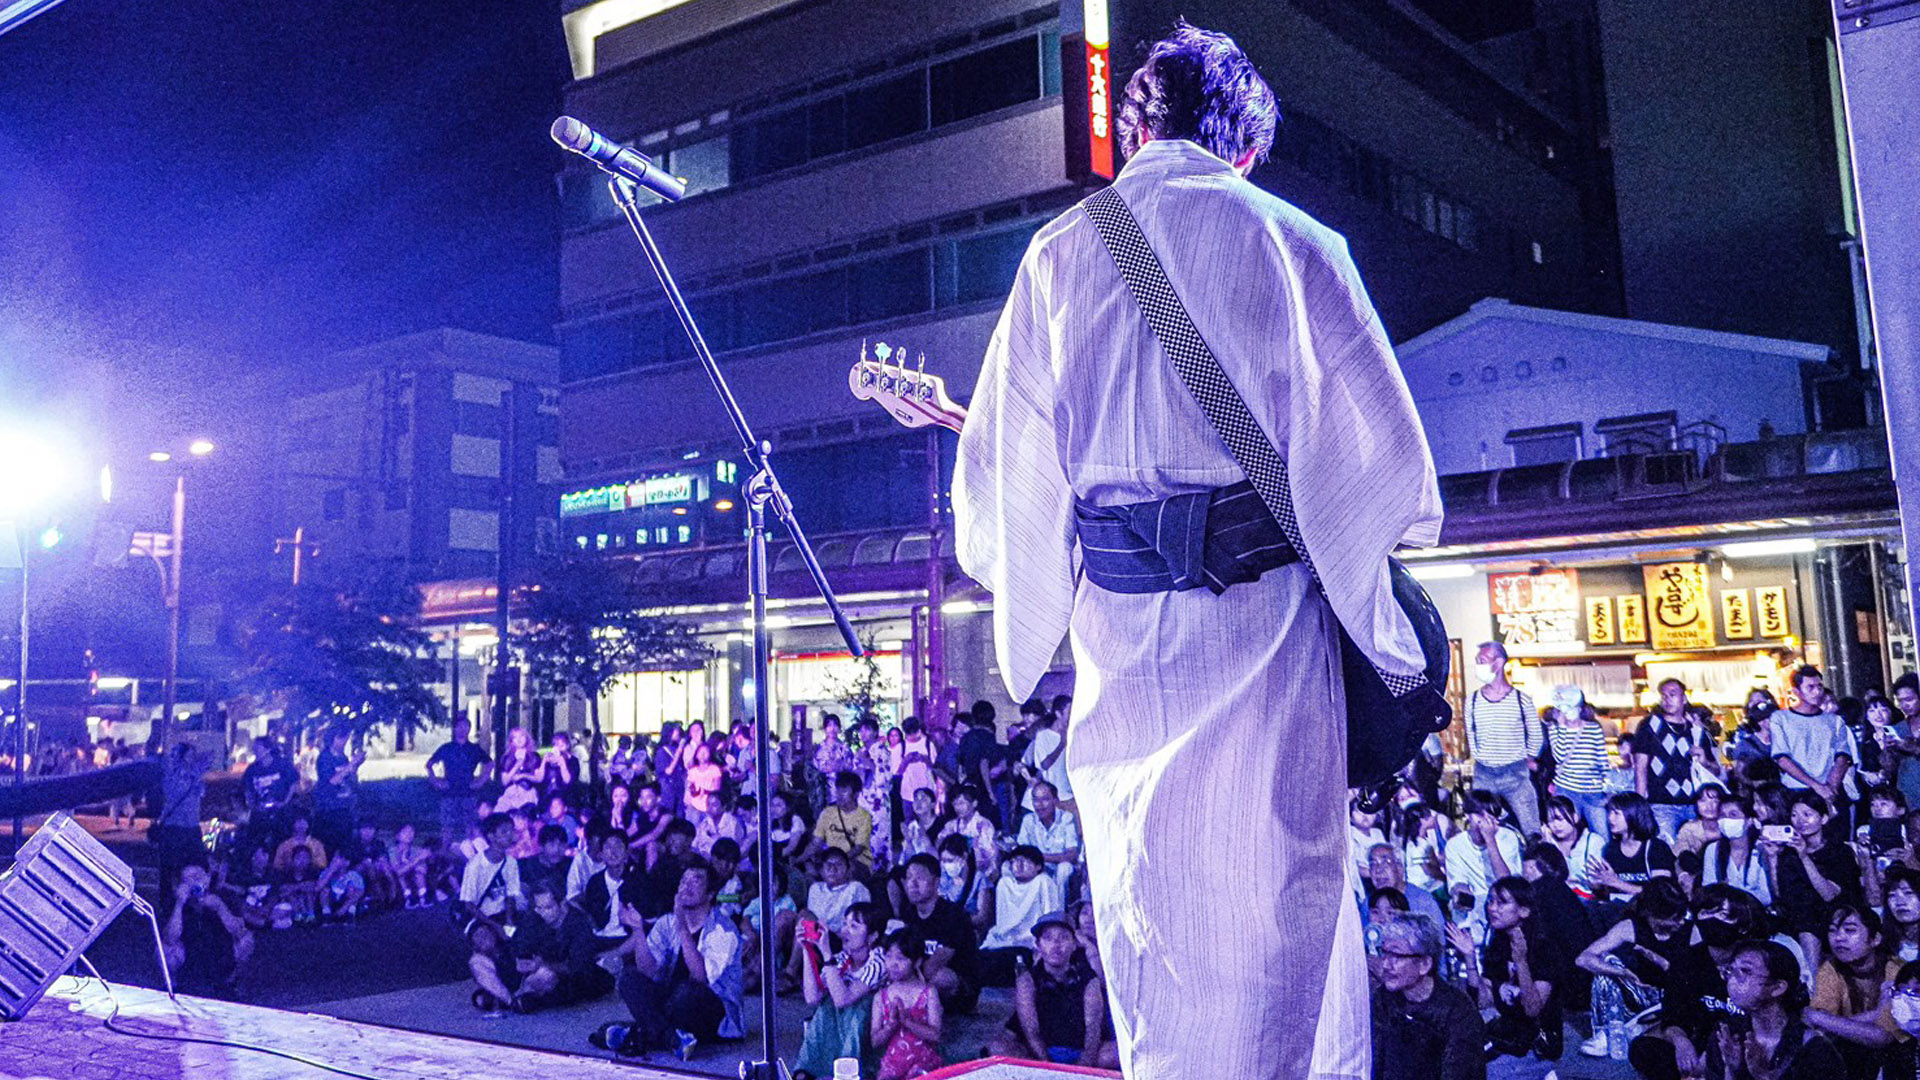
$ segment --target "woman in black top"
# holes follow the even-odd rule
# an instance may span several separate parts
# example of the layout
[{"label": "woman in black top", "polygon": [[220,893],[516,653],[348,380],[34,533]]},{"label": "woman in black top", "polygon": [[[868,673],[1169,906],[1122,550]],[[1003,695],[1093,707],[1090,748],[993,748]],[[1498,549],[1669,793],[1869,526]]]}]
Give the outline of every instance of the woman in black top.
[{"label": "woman in black top", "polygon": [[1751,941],[1737,948],[1727,968],[1728,999],[1745,1014],[1723,1020],[1708,1051],[1707,1080],[1834,1080],[1844,1074],[1844,1064],[1830,1040],[1804,1023],[1803,1014],[1809,999],[1797,960],[1785,946],[1771,941]]},{"label": "woman in black top", "polygon": [[1860,873],[1851,848],[1831,841],[1825,833],[1830,811],[1828,801],[1812,790],[1795,790],[1789,798],[1791,839],[1783,841],[1762,840],[1762,848],[1775,889],[1775,906],[1786,931],[1796,936],[1811,969],[1818,970],[1832,906],[1840,902],[1860,902]]},{"label": "woman in black top", "polygon": [[1467,961],[1467,984],[1483,1014],[1494,1012],[1486,1027],[1488,1058],[1512,1057],[1534,1062],[1557,1060],[1563,1050],[1562,983],[1565,958],[1534,917],[1534,887],[1524,877],[1508,876],[1490,885],[1486,911],[1489,937],[1481,964],[1475,969],[1473,936],[1464,926],[1448,925],[1449,942]]},{"label": "woman in black top", "polygon": [[1616,793],[1607,802],[1607,818],[1611,838],[1602,850],[1602,856],[1593,869],[1597,903],[1611,903],[1617,911],[1622,902],[1637,896],[1654,877],[1673,877],[1675,863],[1671,848],[1657,837],[1658,825],[1651,806],[1645,798],[1634,793]]}]

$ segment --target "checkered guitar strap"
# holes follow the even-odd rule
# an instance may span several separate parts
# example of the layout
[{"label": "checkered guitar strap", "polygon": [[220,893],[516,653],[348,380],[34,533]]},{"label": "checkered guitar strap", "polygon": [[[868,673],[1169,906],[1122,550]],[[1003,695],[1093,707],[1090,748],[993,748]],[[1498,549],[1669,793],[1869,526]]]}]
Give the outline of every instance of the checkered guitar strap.
[{"label": "checkered guitar strap", "polygon": [[[1211,424],[1279,524],[1283,532],[1319,586],[1319,577],[1303,540],[1292,505],[1287,464],[1259,424],[1194,325],[1123,198],[1111,186],[1089,197],[1082,205],[1148,321],[1151,330]],[[1389,673],[1375,666],[1376,672],[1395,697],[1404,697],[1427,684],[1423,677]]]}]

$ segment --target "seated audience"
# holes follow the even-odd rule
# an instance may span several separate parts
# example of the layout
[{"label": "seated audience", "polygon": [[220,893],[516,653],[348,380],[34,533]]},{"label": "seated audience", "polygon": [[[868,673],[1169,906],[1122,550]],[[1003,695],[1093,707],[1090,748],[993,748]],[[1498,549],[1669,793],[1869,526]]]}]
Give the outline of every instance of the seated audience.
[{"label": "seated audience", "polygon": [[1833,908],[1826,937],[1826,959],[1817,971],[1811,1003],[1804,1013],[1806,1023],[1830,1036],[1845,1063],[1847,1080],[1873,1080],[1881,1073],[1886,1049],[1905,1037],[1883,1006],[1896,982],[1901,963],[1885,956],[1880,919],[1871,909],[1842,903]]},{"label": "seated audience", "polygon": [[841,948],[826,960],[826,936],[819,922],[803,922],[796,950],[802,954],[802,995],[814,1012],[806,1024],[795,1066],[795,1080],[831,1076],[836,1058],[848,1057],[861,1060],[865,1072],[871,1063],[869,1032],[874,992],[884,983],[885,964],[876,946],[887,919],[881,909],[868,901],[851,905],[841,923]]},{"label": "seated audience", "polygon": [[428,884],[433,852],[417,843],[415,826],[406,823],[397,831],[393,847],[388,854],[388,860],[400,899],[407,910],[425,906],[432,900]]},{"label": "seated audience", "polygon": [[1720,837],[1709,842],[1702,851],[1701,883],[1703,887],[1724,883],[1754,896],[1764,905],[1772,902],[1773,891],[1767,863],[1759,848],[1760,823],[1754,820],[1750,803],[1730,796],[1719,803],[1717,821]]},{"label": "seated audience", "polygon": [[1563,1048],[1563,992],[1558,988],[1568,961],[1534,918],[1532,885],[1524,877],[1512,876],[1493,882],[1486,907],[1487,935],[1483,953],[1473,932],[1464,926],[1451,925],[1446,929],[1449,941],[1462,958],[1468,990],[1486,1018],[1488,1078],[1536,1080],[1550,1073]]},{"label": "seated audience", "polygon": [[834,802],[823,810],[814,823],[813,836],[827,849],[841,851],[863,874],[871,869],[873,821],[871,814],[857,804],[862,782],[857,772],[842,769],[834,779]]},{"label": "seated audience", "polygon": [[1374,1080],[1483,1080],[1486,1074],[1483,1023],[1479,1010],[1464,992],[1440,979],[1442,945],[1440,928],[1424,919],[1411,916],[1386,922],[1379,933],[1379,981],[1371,996]]},{"label": "seated audience", "polygon": [[877,996],[870,1021],[871,1046],[881,1055],[876,1080],[908,1080],[930,1073],[945,1064],[939,1048],[944,1024],[942,998],[923,972],[930,955],[928,944],[910,929],[891,932],[881,943],[887,983]]},{"label": "seated audience", "polygon": [[[1603,858],[1606,837],[1588,830],[1583,809],[1562,795],[1548,798],[1541,839],[1556,847],[1568,871],[1566,882],[1582,899],[1592,899],[1595,893],[1593,869]],[[1604,823],[1607,812],[1603,807],[1599,815]]]},{"label": "seated audience", "polygon": [[238,977],[255,947],[250,929],[213,887],[207,868],[194,862],[182,867],[173,897],[173,906],[162,928],[162,951],[175,988],[184,994],[232,1000],[237,996]]},{"label": "seated audience", "polygon": [[[1041,916],[1034,925],[1034,959],[1029,963],[1023,954],[1015,981],[1015,1014],[990,1048],[991,1053],[1019,1058],[1116,1070],[1119,1065],[1117,1043],[1112,1038],[1104,984],[1080,951],[1075,930],[1063,914],[1056,912]],[[1016,864],[1023,860],[1017,851],[1011,859]]]},{"label": "seated audience", "polygon": [[1025,962],[1034,944],[1033,929],[1042,915],[1063,910],[1064,897],[1055,879],[1042,873],[1043,859],[1039,851],[1028,844],[1015,848],[1009,857],[1007,869],[995,888],[995,923],[982,940],[980,959],[982,979],[987,986],[1013,986],[1017,962]]},{"label": "seated audience", "polygon": [[1694,799],[1695,817],[1679,826],[1673,848],[1676,857],[1687,852],[1697,852],[1722,836],[1718,823],[1720,808],[1729,796],[1725,788],[1716,783],[1703,783],[1696,789]]},{"label": "seated audience", "polygon": [[367,891],[366,881],[359,871],[355,870],[344,853],[336,853],[318,879],[318,891],[320,904],[319,917],[331,921],[347,921],[359,917]]},{"label": "seated audience", "polygon": [[483,990],[515,1012],[532,1012],[599,998],[613,988],[614,977],[597,962],[603,950],[585,913],[564,903],[559,886],[549,878],[529,886],[530,918],[522,919],[512,940],[511,952],[516,976],[512,988],[502,983],[496,970],[483,972],[481,959],[476,955],[474,973]]},{"label": "seated audience", "polygon": [[1694,925],[1700,943],[1682,955],[1670,980],[1671,989],[1664,995],[1658,1021],[1630,1043],[1629,1059],[1638,1073],[1647,1080],[1678,1080],[1700,1076],[1727,996],[1725,971],[1740,943],[1764,937],[1768,918],[1762,905],[1754,897],[1728,884],[1704,885]]},{"label": "seated audience", "polygon": [[950,834],[939,842],[937,851],[940,867],[939,891],[942,897],[960,904],[977,931],[984,932],[994,924],[994,884],[989,875],[979,869],[974,857],[973,845],[969,838]]},{"label": "seated audience", "polygon": [[1439,925],[1445,922],[1439,903],[1430,891],[1409,886],[1399,849],[1390,843],[1376,843],[1368,852],[1365,879],[1375,892],[1390,889],[1400,893],[1409,913],[1426,916]]},{"label": "seated audience", "polygon": [[963,786],[955,789],[951,796],[951,817],[941,829],[938,840],[942,842],[955,835],[965,838],[972,846],[975,865],[980,873],[992,876],[998,867],[999,853],[996,831],[991,821],[979,813],[981,797],[977,789]]},{"label": "seated audience", "polygon": [[1773,1080],[1837,1080],[1845,1075],[1845,1065],[1833,1043],[1804,1019],[1808,998],[1800,967],[1790,950],[1774,941],[1749,941],[1738,946],[1726,970],[1728,1001],[1741,1015],[1722,1015],[1707,1051],[1704,1075],[1715,1080],[1745,1080],[1762,1077]]},{"label": "seated audience", "polygon": [[695,827],[684,819],[672,818],[667,821],[662,840],[654,848],[651,860],[641,872],[642,879],[640,913],[650,921],[665,915],[672,909],[685,868],[699,859],[690,851]]},{"label": "seated audience", "polygon": [[1578,967],[1594,976],[1590,993],[1594,1036],[1581,1046],[1584,1055],[1607,1056],[1607,1023],[1616,1016],[1634,1017],[1661,1003],[1676,961],[1690,948],[1689,905],[1677,882],[1668,876],[1649,880],[1627,908],[1627,916],[1597,937],[1577,958]]},{"label": "seated audience", "polygon": [[633,934],[620,952],[626,958],[616,985],[633,1021],[605,1024],[590,1037],[591,1044],[629,1057],[656,1049],[670,1050],[687,1061],[700,1043],[741,1038],[745,1033],[739,933],[714,909],[715,875],[711,867],[696,857],[685,863],[670,914],[656,921],[649,932]]},{"label": "seated audience", "polygon": [[[469,923],[480,922],[502,925],[512,922],[517,910],[524,902],[524,892],[519,873],[519,863],[508,855],[514,832],[513,818],[508,814],[495,812],[483,821],[481,830],[486,844],[466,865],[457,899],[457,913]],[[501,933],[500,938],[503,943],[508,935]]]},{"label": "seated audience", "polygon": [[276,869],[285,871],[291,864],[295,850],[305,849],[313,866],[317,868],[326,866],[328,860],[326,847],[310,833],[310,820],[305,814],[296,814],[291,821],[291,832],[276,848],[273,862]]},{"label": "seated audience", "polygon": [[1590,865],[1590,874],[1595,886],[1595,897],[1615,915],[1656,877],[1672,878],[1675,867],[1674,855],[1668,844],[1658,836],[1659,824],[1652,805],[1644,797],[1632,792],[1622,792],[1608,799],[1607,810],[1610,838],[1603,848],[1600,859]]},{"label": "seated audience", "polygon": [[280,929],[278,910],[284,904],[293,924],[306,925],[317,921],[319,912],[319,880],[321,868],[315,864],[311,848],[304,845],[291,849],[288,865],[276,871],[276,912],[273,925]]},{"label": "seated audience", "polygon": [[905,929],[926,943],[927,951],[918,971],[938,992],[944,1002],[959,1012],[971,1011],[979,993],[978,944],[976,932],[964,909],[938,892],[940,870],[937,860],[924,853],[909,858],[903,872],[904,901],[897,913]]},{"label": "seated audience", "polygon": [[1045,864],[1044,868],[1058,883],[1064,895],[1081,854],[1081,842],[1077,819],[1073,812],[1060,806],[1057,794],[1052,785],[1043,779],[1031,784],[1033,810],[1022,819],[1016,839],[1017,844],[1032,846],[1042,854]]},{"label": "seated audience", "polygon": [[534,884],[551,883],[564,896],[569,871],[573,860],[569,853],[568,835],[560,825],[548,823],[540,825],[537,837],[540,846],[534,856],[518,859],[521,882],[530,895]]},{"label": "seated audience", "polygon": [[1774,890],[1775,906],[1785,930],[1795,936],[1811,969],[1818,972],[1833,906],[1837,904],[1861,902],[1859,869],[1850,847],[1829,838],[1827,827],[1830,814],[1828,801],[1812,789],[1795,789],[1788,798],[1790,837],[1777,841],[1762,839],[1761,846]]},{"label": "seated audience", "polygon": [[1454,909],[1471,911],[1474,921],[1482,922],[1487,891],[1492,881],[1521,872],[1523,840],[1518,832],[1499,824],[1506,805],[1499,796],[1482,790],[1469,791],[1465,799],[1466,827],[1445,844],[1445,874]]}]

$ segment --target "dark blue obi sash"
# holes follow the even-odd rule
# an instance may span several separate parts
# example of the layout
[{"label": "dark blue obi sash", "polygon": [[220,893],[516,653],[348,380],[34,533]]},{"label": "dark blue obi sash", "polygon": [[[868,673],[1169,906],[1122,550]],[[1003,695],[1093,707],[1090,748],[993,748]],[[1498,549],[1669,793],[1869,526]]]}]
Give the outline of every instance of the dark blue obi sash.
[{"label": "dark blue obi sash", "polygon": [[1137,594],[1206,588],[1218,595],[1232,585],[1256,580],[1267,571],[1298,561],[1298,555],[1250,482],[1141,503],[1101,507],[1075,499],[1075,522],[1083,554],[1082,568],[1088,580],[1109,592]]}]

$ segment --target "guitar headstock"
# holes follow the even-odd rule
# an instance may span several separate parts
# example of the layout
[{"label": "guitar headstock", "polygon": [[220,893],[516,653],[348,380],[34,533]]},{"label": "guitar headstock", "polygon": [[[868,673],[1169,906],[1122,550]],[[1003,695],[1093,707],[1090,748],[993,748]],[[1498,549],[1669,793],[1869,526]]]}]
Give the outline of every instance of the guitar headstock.
[{"label": "guitar headstock", "polygon": [[907,366],[907,350],[880,342],[875,344],[871,358],[864,342],[861,355],[849,372],[849,387],[856,399],[877,401],[901,424],[912,429],[936,424],[958,431],[965,420],[965,410],[952,400],[941,377],[925,373],[925,357],[922,353],[912,367]]}]

